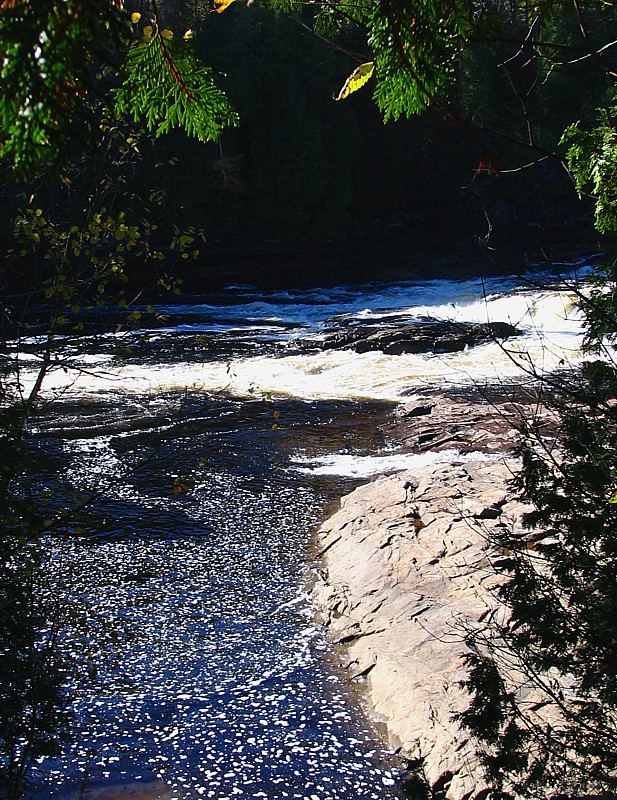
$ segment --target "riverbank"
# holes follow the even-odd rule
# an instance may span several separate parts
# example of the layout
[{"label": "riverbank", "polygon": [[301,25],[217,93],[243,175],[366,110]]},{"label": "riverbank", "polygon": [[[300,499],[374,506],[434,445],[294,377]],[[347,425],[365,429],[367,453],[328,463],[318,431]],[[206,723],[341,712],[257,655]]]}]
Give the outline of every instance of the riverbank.
[{"label": "riverbank", "polygon": [[526,534],[521,525],[522,506],[508,483],[518,466],[513,450],[516,439],[514,425],[524,415],[550,425],[550,419],[530,397],[496,402],[436,395],[416,400],[397,409],[389,431],[404,451],[423,452],[455,448],[469,460],[457,459],[379,477],[344,497],[338,510],[319,529],[320,562],[313,595],[322,622],[337,645],[350,680],[361,685],[373,715],[385,725],[391,745],[397,749],[416,779],[453,800],[483,796],[482,775],[470,740],[453,721],[453,715],[467,707],[470,697],[459,684],[467,677],[465,632],[479,625],[495,606],[494,590],[499,580],[494,568],[501,555],[488,545],[497,531],[506,527],[524,540]]}]

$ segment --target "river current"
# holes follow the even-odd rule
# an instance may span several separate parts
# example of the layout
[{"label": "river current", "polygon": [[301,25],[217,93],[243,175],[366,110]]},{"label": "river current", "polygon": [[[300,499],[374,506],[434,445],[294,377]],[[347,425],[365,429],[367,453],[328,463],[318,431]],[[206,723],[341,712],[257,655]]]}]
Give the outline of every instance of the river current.
[{"label": "river current", "polygon": [[[74,353],[67,337],[63,363],[44,382],[45,404],[32,422],[33,473],[29,489],[46,497],[51,507],[84,506],[68,535],[51,546],[49,573],[60,585],[66,611],[61,640],[67,663],[81,665],[70,687],[74,737],[61,758],[41,761],[34,776],[38,797],[77,796],[83,791],[123,784],[150,787],[151,797],[184,797],[337,800],[398,797],[399,767],[355,691],[338,672],[336,656],[313,618],[308,591],[315,562],[314,531],[339,498],[371,474],[413,465],[414,456],[402,456],[378,431],[394,404],[433,389],[526,380],[525,365],[549,370],[579,359],[580,329],[566,286],[554,283],[542,289],[523,278],[505,277],[479,281],[400,281],[279,292],[237,285],[211,295],[186,297],[154,309],[137,306],[144,324],[136,330],[93,335]],[[359,324],[410,324],[426,318],[471,322],[508,321],[521,331],[504,346],[494,343],[451,354],[389,356],[321,348],[326,333]],[[34,337],[17,347],[25,390],[34,378],[38,343]]]}]

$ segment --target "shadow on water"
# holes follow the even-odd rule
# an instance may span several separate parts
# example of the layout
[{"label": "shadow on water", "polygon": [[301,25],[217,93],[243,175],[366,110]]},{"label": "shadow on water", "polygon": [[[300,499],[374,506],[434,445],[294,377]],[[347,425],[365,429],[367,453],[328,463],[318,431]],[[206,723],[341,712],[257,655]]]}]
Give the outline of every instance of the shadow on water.
[{"label": "shadow on water", "polygon": [[363,455],[384,446],[377,426],[388,410],[383,404],[254,400],[247,402],[182,393],[145,397],[110,395],[49,406],[33,423],[31,492],[45,491],[58,512],[73,504],[83,509],[65,518],[64,535],[51,541],[48,570],[68,604],[62,639],[63,652],[74,673],[70,685],[76,736],[62,758],[44,763],[36,776],[39,798],[75,795],[86,785],[90,796],[149,798],[184,797],[337,800],[399,797],[397,769],[347,686],[331,665],[331,650],[314,624],[306,591],[310,567],[310,540],[327,507],[357,483],[349,479],[316,477],[294,468],[294,459],[343,451]]}]

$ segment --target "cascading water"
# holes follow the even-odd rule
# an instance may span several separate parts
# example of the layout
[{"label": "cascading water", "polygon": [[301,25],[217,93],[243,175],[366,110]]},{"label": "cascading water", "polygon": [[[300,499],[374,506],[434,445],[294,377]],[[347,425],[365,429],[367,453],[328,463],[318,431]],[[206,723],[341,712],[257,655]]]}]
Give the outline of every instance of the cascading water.
[{"label": "cascading water", "polygon": [[[564,288],[532,288],[529,280],[503,277],[483,280],[407,282],[284,292],[262,292],[250,287],[231,287],[212,298],[192,298],[190,302],[158,308],[157,327],[93,338],[91,352],[82,341],[80,352],[47,377],[46,391],[96,392],[117,390],[139,394],[169,390],[194,390],[247,398],[271,395],[318,399],[378,399],[398,402],[410,393],[447,386],[521,379],[521,369],[536,364],[538,372],[578,361],[581,329],[573,304],[574,296]],[[513,325],[522,333],[504,343],[489,343],[451,354],[386,356],[379,352],[355,353],[349,350],[323,350],[320,346],[326,333],[364,323],[411,325],[424,319],[472,322],[504,321]],[[22,364],[27,388],[27,359]]]}]

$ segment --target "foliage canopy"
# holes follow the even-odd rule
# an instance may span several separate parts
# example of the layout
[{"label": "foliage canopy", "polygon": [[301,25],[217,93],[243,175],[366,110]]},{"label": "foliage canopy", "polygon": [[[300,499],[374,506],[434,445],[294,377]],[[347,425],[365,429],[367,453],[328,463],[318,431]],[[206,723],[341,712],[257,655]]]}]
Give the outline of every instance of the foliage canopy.
[{"label": "foliage canopy", "polygon": [[[601,231],[614,229],[614,130],[611,120],[614,75],[612,29],[617,17],[612,6],[588,0],[564,0],[527,4],[449,0],[352,0],[316,5],[312,14],[290,0],[267,0],[275,8],[299,14],[319,32],[348,37],[354,30],[363,42],[364,54],[349,51],[349,58],[358,62],[336,96],[341,100],[371,80],[374,100],[386,121],[416,115],[432,107],[467,134],[481,147],[480,170],[498,171],[494,157],[495,137],[515,143],[537,159],[552,155],[569,168],[581,193],[590,188],[597,200],[597,224]],[[201,141],[217,139],[222,130],[239,122],[236,112],[215,82],[216,74],[195,54],[190,23],[199,24],[195,8],[188,14],[180,0],[140,3],[140,10],[117,0],[4,0],[0,5],[0,49],[3,89],[0,101],[0,154],[19,171],[29,173],[57,159],[74,141],[86,143],[96,137],[102,107],[144,125],[157,136],[178,127]],[[581,77],[595,87],[582,121],[571,107],[563,110],[563,129],[550,136],[552,123],[542,113],[555,84]],[[512,98],[491,120],[489,85],[497,76]],[[494,57],[489,71],[477,75],[478,90],[470,96],[470,66],[490,50]],[[210,10],[224,12],[231,3],[214,3]],[[594,99],[602,110],[599,122],[594,124]],[[164,24],[165,14],[175,21],[171,28]]]}]

